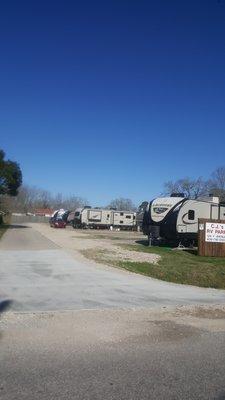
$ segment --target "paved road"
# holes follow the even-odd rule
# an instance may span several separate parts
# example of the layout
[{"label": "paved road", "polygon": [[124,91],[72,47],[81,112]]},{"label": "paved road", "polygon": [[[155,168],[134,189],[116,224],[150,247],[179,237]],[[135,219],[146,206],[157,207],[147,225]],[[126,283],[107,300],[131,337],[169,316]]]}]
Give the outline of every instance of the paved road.
[{"label": "paved road", "polygon": [[17,311],[42,311],[80,309],[147,307],[151,306],[211,303],[225,303],[225,291],[191,287],[167,283],[108,267],[98,266],[91,262],[81,262],[76,260],[38,232],[29,227],[16,225],[5,233],[0,243],[0,297],[6,297],[14,300],[13,309]]},{"label": "paved road", "polygon": [[113,400],[225,400],[225,321],[206,320],[192,319],[186,315],[173,318],[168,311],[160,318],[160,312],[156,315],[150,310],[97,310],[85,311],[75,312],[9,315],[4,323],[6,327],[5,332],[0,342],[0,396],[1,400]]},{"label": "paved road", "polygon": [[[173,311],[168,307],[180,304],[219,303],[224,305],[224,291],[207,290],[164,283],[115,269],[77,261],[33,229],[18,226],[8,230],[0,244],[0,295],[15,299],[14,309],[22,312],[12,312],[6,313],[0,324],[0,400],[7,400],[138,400],[225,400],[225,308],[221,311],[198,309],[182,307]],[[71,311],[45,312],[58,309]]]}]

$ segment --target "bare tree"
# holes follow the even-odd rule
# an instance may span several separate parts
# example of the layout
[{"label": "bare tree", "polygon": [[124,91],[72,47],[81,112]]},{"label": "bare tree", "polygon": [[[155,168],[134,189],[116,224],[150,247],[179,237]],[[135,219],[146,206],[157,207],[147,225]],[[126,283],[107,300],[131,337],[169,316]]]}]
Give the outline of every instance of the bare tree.
[{"label": "bare tree", "polygon": [[200,196],[204,195],[208,193],[208,183],[205,181],[200,177],[194,180],[191,179],[187,177],[187,178],[180,179],[176,181],[169,181],[164,184],[164,193],[165,195],[169,195],[172,193],[182,193],[185,197],[190,198],[194,198],[194,199]]},{"label": "bare tree", "polygon": [[221,199],[219,200],[225,202],[225,167],[219,167],[212,173],[211,178],[208,182],[209,190],[214,196],[217,196]]},{"label": "bare tree", "polygon": [[86,199],[76,196],[72,195],[68,197],[67,197],[62,200],[62,204],[63,208],[67,209],[68,210],[74,211],[76,208],[85,206],[88,203]]},{"label": "bare tree", "polygon": [[39,188],[27,185],[23,185],[19,190],[18,196],[12,199],[7,198],[7,204],[6,208],[11,211],[24,212],[22,213],[33,212],[38,208],[50,208],[55,209],[64,208],[70,210],[74,210],[79,207],[83,206],[88,203],[86,200],[80,197],[73,195],[65,198],[60,192],[54,196],[49,191]]},{"label": "bare tree", "polygon": [[218,167],[212,174],[212,179],[213,183],[216,188],[221,190],[225,190],[225,167]]},{"label": "bare tree", "polygon": [[118,209],[116,210],[130,211],[134,211],[136,210],[136,206],[134,204],[131,199],[125,198],[118,198],[113,200],[112,200],[108,206],[108,207]]},{"label": "bare tree", "polygon": [[36,204],[38,197],[38,189],[32,186],[24,185],[20,187],[18,194],[13,200],[11,203],[11,206],[10,211],[15,211],[27,213],[28,212],[32,212]]},{"label": "bare tree", "polygon": [[63,208],[63,197],[62,193],[57,193],[52,201],[52,204],[53,208],[58,209]]},{"label": "bare tree", "polygon": [[38,192],[38,206],[41,208],[50,208],[52,203],[52,195],[47,190],[39,189]]}]

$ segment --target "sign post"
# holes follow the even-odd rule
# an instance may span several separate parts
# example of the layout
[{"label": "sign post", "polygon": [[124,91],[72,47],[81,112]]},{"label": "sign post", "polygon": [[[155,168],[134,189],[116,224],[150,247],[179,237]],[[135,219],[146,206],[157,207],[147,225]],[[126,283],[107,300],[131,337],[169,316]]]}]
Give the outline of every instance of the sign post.
[{"label": "sign post", "polygon": [[206,256],[225,257],[225,225],[224,221],[218,220],[199,219],[198,228],[198,254],[202,256]]}]

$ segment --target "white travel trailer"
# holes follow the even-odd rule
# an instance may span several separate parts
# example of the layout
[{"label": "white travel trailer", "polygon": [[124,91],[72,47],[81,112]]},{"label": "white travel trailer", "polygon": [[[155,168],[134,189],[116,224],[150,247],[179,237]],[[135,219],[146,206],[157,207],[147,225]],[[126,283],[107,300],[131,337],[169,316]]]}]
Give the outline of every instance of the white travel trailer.
[{"label": "white travel trailer", "polygon": [[88,208],[84,207],[86,208],[80,208],[75,210],[73,226],[75,228],[100,227],[105,228],[111,225],[111,210],[93,208]]},{"label": "white travel trailer", "polygon": [[162,241],[176,244],[181,243],[185,245],[197,242],[198,226],[198,218],[218,219],[225,220],[225,204],[219,204],[219,197],[208,196],[210,197],[200,197],[195,200],[185,198],[180,195],[171,195],[171,197],[156,198],[150,202],[144,214],[143,223],[143,233],[151,238],[153,242],[158,243]]},{"label": "white travel trailer", "polygon": [[75,210],[74,216],[73,227],[76,228],[107,228],[114,227],[126,229],[134,229],[136,225],[136,213],[132,212],[124,211],[118,211],[110,209],[93,208],[87,207],[79,208]]},{"label": "white travel trailer", "polygon": [[114,211],[116,210],[112,211],[112,215],[113,227],[115,227],[123,229],[136,229],[136,214],[135,212],[123,211]]}]

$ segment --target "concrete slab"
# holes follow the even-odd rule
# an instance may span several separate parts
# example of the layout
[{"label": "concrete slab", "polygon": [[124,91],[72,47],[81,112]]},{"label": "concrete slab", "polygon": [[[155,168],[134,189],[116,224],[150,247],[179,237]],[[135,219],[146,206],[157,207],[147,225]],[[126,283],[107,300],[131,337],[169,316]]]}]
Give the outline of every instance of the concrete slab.
[{"label": "concrete slab", "polygon": [[12,224],[4,234],[0,241],[0,250],[34,250],[55,249],[59,247],[50,240],[40,233],[30,227],[30,226],[26,225]]},{"label": "concrete slab", "polygon": [[62,250],[33,250],[29,251],[23,250],[5,250],[0,252],[0,297],[14,299],[13,309],[17,311],[38,311],[113,308],[152,307],[167,305],[200,304],[225,304],[225,292],[212,289],[206,289],[167,283],[117,269],[104,267],[100,268],[91,263],[82,263],[76,260]]}]

